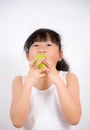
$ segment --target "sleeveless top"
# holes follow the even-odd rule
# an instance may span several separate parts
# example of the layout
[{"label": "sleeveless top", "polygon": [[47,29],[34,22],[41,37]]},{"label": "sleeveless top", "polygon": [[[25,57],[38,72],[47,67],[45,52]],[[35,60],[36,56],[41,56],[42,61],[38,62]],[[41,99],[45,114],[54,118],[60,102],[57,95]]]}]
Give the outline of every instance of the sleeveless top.
[{"label": "sleeveless top", "polygon": [[[44,90],[40,90],[34,87],[32,87],[32,90],[30,104],[30,112],[26,121],[24,125],[24,130],[70,130],[70,125],[67,121],[62,110],[59,98],[58,97],[57,91],[55,86],[54,84],[52,85],[48,88]],[[59,73],[61,77],[65,84],[66,84],[66,74],[67,72],[60,71]]]}]

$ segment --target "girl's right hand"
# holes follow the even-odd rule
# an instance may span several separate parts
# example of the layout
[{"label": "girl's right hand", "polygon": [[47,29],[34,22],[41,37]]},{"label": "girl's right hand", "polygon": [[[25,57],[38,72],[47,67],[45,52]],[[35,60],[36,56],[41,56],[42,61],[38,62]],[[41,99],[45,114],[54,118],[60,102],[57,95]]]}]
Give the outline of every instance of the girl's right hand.
[{"label": "girl's right hand", "polygon": [[34,86],[40,79],[41,78],[45,77],[46,76],[45,69],[46,68],[40,69],[38,69],[38,65],[45,60],[45,58],[41,59],[37,62],[35,62],[36,57],[35,59],[29,62],[30,68],[30,70],[26,78],[25,82],[29,83],[31,85],[29,86]]}]

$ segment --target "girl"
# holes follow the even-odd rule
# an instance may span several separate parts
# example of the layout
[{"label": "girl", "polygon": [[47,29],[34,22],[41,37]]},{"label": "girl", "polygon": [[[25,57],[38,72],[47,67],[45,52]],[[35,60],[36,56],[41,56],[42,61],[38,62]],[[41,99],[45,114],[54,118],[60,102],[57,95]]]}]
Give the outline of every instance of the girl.
[{"label": "girl", "polygon": [[[24,49],[26,53],[27,60],[29,61],[30,69],[28,73],[25,77],[23,76],[18,76],[14,79],[12,87],[12,100],[10,113],[12,122],[14,126],[19,128],[22,127],[26,130],[68,130],[70,129],[70,125],[74,125],[78,123],[80,119],[81,115],[81,108],[79,94],[79,87],[78,80],[75,74],[69,72],[69,67],[68,65],[63,58],[63,54],[61,44],[61,39],[60,35],[56,32],[52,30],[48,29],[39,29],[34,32],[29,37],[26,41],[24,47]],[[35,62],[37,54],[43,54],[46,56],[37,62]],[[38,66],[41,62],[45,65],[43,69],[38,69]]]}]

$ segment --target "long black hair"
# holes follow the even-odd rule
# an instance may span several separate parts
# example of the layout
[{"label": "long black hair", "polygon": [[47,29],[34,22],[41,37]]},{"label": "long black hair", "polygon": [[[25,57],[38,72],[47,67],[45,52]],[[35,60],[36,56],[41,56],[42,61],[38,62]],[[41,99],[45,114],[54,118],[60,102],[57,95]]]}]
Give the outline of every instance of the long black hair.
[{"label": "long black hair", "polygon": [[[50,29],[42,28],[39,29],[35,31],[29,36],[24,45],[24,49],[27,54],[29,51],[29,49],[34,42],[40,42],[45,41],[43,42],[47,41],[50,41],[58,46],[60,52],[62,48],[61,43],[61,36],[56,32]],[[56,69],[60,71],[60,70],[65,71],[69,71],[69,66],[66,62],[64,58],[62,58],[62,60],[57,62]]]}]

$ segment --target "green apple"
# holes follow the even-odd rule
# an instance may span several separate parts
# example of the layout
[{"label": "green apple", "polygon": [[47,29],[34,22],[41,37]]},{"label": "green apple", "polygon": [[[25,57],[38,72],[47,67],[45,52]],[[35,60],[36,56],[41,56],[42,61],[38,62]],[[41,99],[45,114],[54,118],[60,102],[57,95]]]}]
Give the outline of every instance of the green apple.
[{"label": "green apple", "polygon": [[[46,57],[46,55],[42,53],[40,55],[39,53],[36,57],[36,61],[34,62],[37,62],[41,59]],[[38,67],[38,69],[41,69],[45,66],[44,63],[40,63]]]}]

